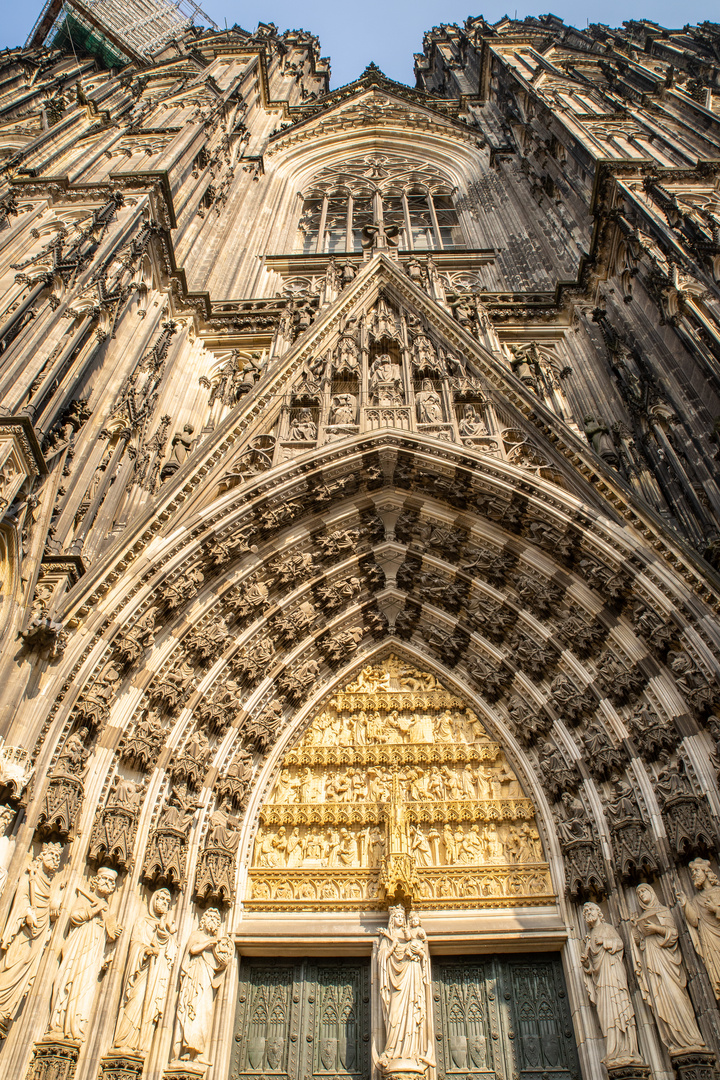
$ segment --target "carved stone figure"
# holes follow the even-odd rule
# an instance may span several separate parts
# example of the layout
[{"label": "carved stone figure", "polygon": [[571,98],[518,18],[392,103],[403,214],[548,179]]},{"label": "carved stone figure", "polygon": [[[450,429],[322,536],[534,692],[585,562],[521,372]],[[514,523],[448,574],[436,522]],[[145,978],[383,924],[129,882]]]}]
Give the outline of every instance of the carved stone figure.
[{"label": "carved stone figure", "polygon": [[77,887],[78,901],[70,914],[70,929],[62,949],[60,966],[55,978],[52,991],[51,1012],[48,1034],[52,1037],[81,1041],[85,1038],[97,991],[97,980],[101,970],[106,942],[114,942],[123,930],[109,913],[109,900],[115,890],[117,874],[113,869],[102,867],[90,882],[90,892]]},{"label": "carved stone figure", "polygon": [[157,827],[150,835],[142,873],[144,880],[158,884],[165,883],[180,886],[184,883],[187,851],[187,840],[193,817],[200,804],[188,790],[187,782],[182,781],[174,785],[160,814]]},{"label": "carved stone figure", "polygon": [[38,827],[43,834],[57,833],[65,839],[70,835],[82,805],[84,794],[84,785],[83,780],[90,752],[86,744],[89,734],[89,729],[84,727],[69,736],[53,769],[50,774],[41,812],[38,819]]},{"label": "carved stone figure", "polygon": [[618,778],[612,782],[613,793],[607,800],[606,811],[613,839],[613,853],[617,871],[623,881],[637,880],[637,875],[642,872],[655,873],[659,870],[658,858],[649,836],[634,791],[626,779]]},{"label": "carved stone figure", "polygon": [[586,416],[583,422],[585,434],[594,451],[608,464],[614,468],[619,468],[619,458],[611,435],[606,425],[592,416]]},{"label": "carved stone figure", "polygon": [[476,406],[472,404],[465,404],[463,407],[463,413],[459,425],[460,435],[462,439],[473,440],[480,437],[488,435],[488,429],[479,412]]},{"label": "carved stone figure", "polygon": [[418,420],[421,423],[436,424],[442,422],[443,416],[441,399],[429,378],[422,381],[421,390],[416,393],[415,397]]},{"label": "carved stone figure", "polygon": [[92,729],[100,725],[107,719],[111,702],[117,690],[117,686],[120,680],[120,673],[114,665],[110,662],[95,683],[88,686],[83,692],[75,707],[75,713],[77,720]]},{"label": "carved stone figure", "polygon": [[378,966],[384,1029],[384,1046],[378,1062],[387,1075],[407,1070],[417,1072],[435,1066],[433,1043],[430,964],[426,937],[420,925],[419,916],[412,913],[407,924],[404,908],[400,905],[389,908],[388,929],[381,930],[378,951]]},{"label": "carved stone figure", "polygon": [[374,405],[402,405],[404,400],[403,385],[400,366],[392,360],[388,354],[381,354],[375,358],[370,368],[369,383]]},{"label": "carved stone figure", "polygon": [[195,671],[193,666],[181,656],[173,666],[164,672],[151,686],[149,692],[151,698],[167,708],[173,708],[189,694],[195,683]]},{"label": "carved stone figure", "polygon": [[234,806],[239,809],[243,807],[249,788],[249,784],[252,773],[252,759],[250,754],[242,748],[236,751],[234,759],[216,783],[215,789],[220,797],[229,801]]},{"label": "carved stone figure", "polygon": [[177,929],[169,913],[172,900],[170,892],[164,888],[154,892],[150,898],[147,913],[134,923],[125,970],[122,1001],[113,1044],[114,1049],[129,1053],[149,1051],[156,1024],[163,1014],[169,986],[171,972],[177,949],[175,937]]},{"label": "carved stone figure", "polygon": [[201,731],[196,730],[192,734],[183,748],[178,755],[177,759],[171,770],[171,775],[174,781],[183,780],[192,788],[198,788],[201,784],[207,770],[212,755],[212,751],[207,736]]},{"label": "carved stone figure", "polygon": [[687,989],[687,979],[678,942],[678,933],[670,910],[659,902],[652,887],[644,883],[637,886],[636,892],[640,911],[632,920],[634,941],[636,949],[636,972],[643,997],[654,1014],[661,1039],[672,1055],[705,1049]]},{"label": "carved stone figure", "polygon": [[317,425],[314,420],[311,410],[307,408],[303,408],[298,411],[291,421],[288,437],[290,441],[303,442],[314,442],[317,437]]},{"label": "carved stone figure", "polygon": [[606,1041],[606,1053],[603,1061],[608,1066],[617,1066],[640,1061],[635,1020],[627,983],[627,977],[623,961],[624,947],[619,933],[611,924],[607,923],[599,906],[594,903],[586,903],[583,908],[583,916],[589,931],[581,953],[581,960],[589,997],[596,1009],[600,1026]]},{"label": "carved stone figure", "polygon": [[154,764],[165,741],[169,729],[162,724],[158,710],[151,709],[139,719],[134,730],[123,743],[121,748],[122,760],[141,771],[145,772]]},{"label": "carved stone figure", "polygon": [[230,938],[219,936],[221,918],[217,909],[208,908],[203,915],[198,929],[192,932],[187,942],[180,971],[180,991],[177,1004],[177,1017],[173,1045],[173,1054],[177,1060],[195,1062],[206,1065],[211,1064],[205,1056],[211,1033],[213,1007],[216,993],[222,981],[224,973],[234,954],[234,947]]},{"label": "carved stone figure", "polygon": [[128,666],[136,662],[143,654],[145,650],[154,644],[155,636],[155,611],[152,609],[144,615],[129,629],[125,629],[114,644],[114,654],[118,661]]},{"label": "carved stone figure", "polygon": [[706,859],[698,858],[689,863],[689,870],[696,893],[691,899],[680,891],[678,899],[684,913],[695,949],[703,961],[716,998],[720,1002],[720,882]]},{"label": "carved stone figure", "polygon": [[260,753],[264,753],[275,740],[283,719],[283,706],[279,700],[274,698],[258,716],[247,721],[243,733],[247,743]]},{"label": "carved stone figure", "polygon": [[330,415],[330,424],[341,426],[355,425],[357,413],[357,399],[355,395],[348,393],[335,395],[332,399]]},{"label": "carved stone figure", "polygon": [[97,862],[106,860],[121,869],[128,869],[132,862],[135,836],[144,788],[143,785],[119,775],[109,796],[105,807],[98,810],[93,826],[88,853],[88,858]]},{"label": "carved stone figure", "polygon": [[53,879],[59,866],[63,846],[53,843],[45,845],[20,880],[0,942],[0,1038],[4,1037],[24,998],[32,986],[50,936],[52,921],[58,917],[60,909],[52,904]]},{"label": "carved stone figure", "polygon": [[238,818],[232,815],[232,808],[226,804],[222,804],[211,814],[205,845],[200,854],[195,883],[195,894],[205,900],[211,899],[221,903],[232,901],[234,894],[234,871],[235,857],[240,837]]}]

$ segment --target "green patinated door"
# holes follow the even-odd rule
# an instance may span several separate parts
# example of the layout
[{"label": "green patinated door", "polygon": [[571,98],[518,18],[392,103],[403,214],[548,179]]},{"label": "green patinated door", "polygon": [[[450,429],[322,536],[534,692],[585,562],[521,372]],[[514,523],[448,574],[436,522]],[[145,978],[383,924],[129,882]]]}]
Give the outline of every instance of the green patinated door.
[{"label": "green patinated door", "polygon": [[580,1074],[561,963],[558,956],[532,955],[513,957],[483,956],[433,959],[433,984],[438,1080],[579,1080]]},{"label": "green patinated door", "polygon": [[244,959],[240,972],[235,1039],[231,1080],[256,1080],[259,1076],[282,1080],[344,1080],[370,1080],[370,961],[363,959],[275,961]]}]

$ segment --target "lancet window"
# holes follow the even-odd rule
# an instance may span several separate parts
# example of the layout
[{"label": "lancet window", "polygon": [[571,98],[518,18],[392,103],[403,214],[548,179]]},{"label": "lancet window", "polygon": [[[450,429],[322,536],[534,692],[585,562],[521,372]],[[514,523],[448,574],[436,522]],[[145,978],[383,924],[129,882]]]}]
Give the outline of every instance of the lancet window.
[{"label": "lancet window", "polygon": [[298,230],[297,250],[305,254],[361,251],[365,227],[382,225],[385,230],[393,229],[400,249],[419,251],[456,249],[466,246],[454,200],[454,186],[427,164],[395,156],[366,156],[328,167],[316,176],[303,194],[303,207]]}]

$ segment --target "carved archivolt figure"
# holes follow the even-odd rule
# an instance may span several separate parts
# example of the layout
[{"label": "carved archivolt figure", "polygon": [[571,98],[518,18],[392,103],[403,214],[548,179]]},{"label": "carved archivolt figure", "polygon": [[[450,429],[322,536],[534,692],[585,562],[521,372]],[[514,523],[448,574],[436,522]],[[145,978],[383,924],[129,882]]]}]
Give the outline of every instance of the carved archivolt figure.
[{"label": "carved archivolt figure", "polygon": [[603,1061],[607,1066],[639,1061],[636,1025],[628,988],[625,967],[623,962],[624,950],[623,942],[617,930],[606,922],[599,906],[593,903],[586,903],[583,908],[583,916],[589,931],[580,955],[588,994],[596,1009],[601,1029],[606,1041],[606,1055]]},{"label": "carved archivolt figure", "polygon": [[671,1053],[678,1054],[705,1048],[695,1017],[692,1004],[687,991],[687,979],[678,943],[678,933],[670,910],[659,903],[653,888],[643,882],[636,890],[640,911],[633,919],[633,938],[637,948],[636,959],[636,972],[643,996],[655,1016],[661,1039]]},{"label": "carved archivolt figure", "polygon": [[91,893],[76,887],[81,899],[70,913],[70,932],[63,946],[60,966],[53,985],[49,1034],[61,1038],[80,1041],[84,1040],[97,989],[97,982],[101,969],[106,940],[115,941],[123,930],[109,913],[109,899],[115,891],[117,872],[107,867],[100,869],[90,883]]},{"label": "carved archivolt figure", "polygon": [[46,946],[50,937],[52,921],[57,918],[59,911],[52,903],[53,879],[58,869],[62,848],[61,844],[46,844],[21,878],[0,943],[3,958],[0,962],[0,1035],[5,1034],[21,1003],[33,984]]},{"label": "carved archivolt figure", "polygon": [[175,1058],[182,1061],[195,1061],[201,1064],[210,1064],[203,1056],[210,1039],[214,998],[225,971],[234,953],[234,947],[229,937],[218,937],[222,919],[216,908],[208,908],[202,917],[199,928],[189,936],[181,968],[181,985],[177,1008],[177,1018],[173,1048]]},{"label": "carved archivolt figure", "polygon": [[689,863],[689,869],[697,894],[690,899],[680,892],[678,899],[683,909],[695,948],[703,961],[712,985],[716,999],[720,1000],[720,883],[707,860],[698,858]]},{"label": "carved archivolt figure", "polygon": [[119,1016],[113,1047],[126,1052],[149,1052],[156,1023],[163,1013],[172,966],[176,953],[176,927],[169,913],[172,894],[165,888],[153,892],[149,902],[148,911],[134,926],[126,966],[122,1008]]},{"label": "carved archivolt figure", "polygon": [[426,937],[417,914],[412,914],[407,924],[403,906],[390,907],[388,929],[380,931],[378,962],[382,1008],[385,1028],[385,1046],[378,1062],[385,1072],[424,1069],[435,1064],[432,1044],[430,963]]}]

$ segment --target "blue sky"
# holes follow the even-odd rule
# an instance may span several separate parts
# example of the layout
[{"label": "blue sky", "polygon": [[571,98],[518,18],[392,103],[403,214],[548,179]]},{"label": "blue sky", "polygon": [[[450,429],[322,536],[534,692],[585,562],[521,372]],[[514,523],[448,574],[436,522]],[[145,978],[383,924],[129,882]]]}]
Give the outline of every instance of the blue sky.
[{"label": "blue sky", "polygon": [[[333,88],[356,78],[370,61],[375,61],[389,77],[414,85],[412,53],[422,50],[423,32],[443,22],[463,22],[468,15],[482,14],[491,22],[507,14],[520,17],[546,12],[547,8],[523,5],[517,0],[508,0],[518,8],[507,8],[503,1],[473,9],[465,0],[345,0],[344,4],[333,0],[267,0],[239,3],[234,0],[200,0],[201,7],[221,26],[237,24],[252,31],[259,21],[274,21],[281,30],[303,28],[320,36],[323,54],[331,56]],[[718,0],[694,0],[681,6],[666,0],[651,3],[634,0],[591,0],[583,6],[564,0],[552,6],[553,14],[582,27],[589,21],[618,26],[626,19],[647,17],[668,27],[718,19]],[[24,42],[42,6],[41,0],[31,0],[21,5],[5,0],[0,29],[0,47],[20,45]]]}]

